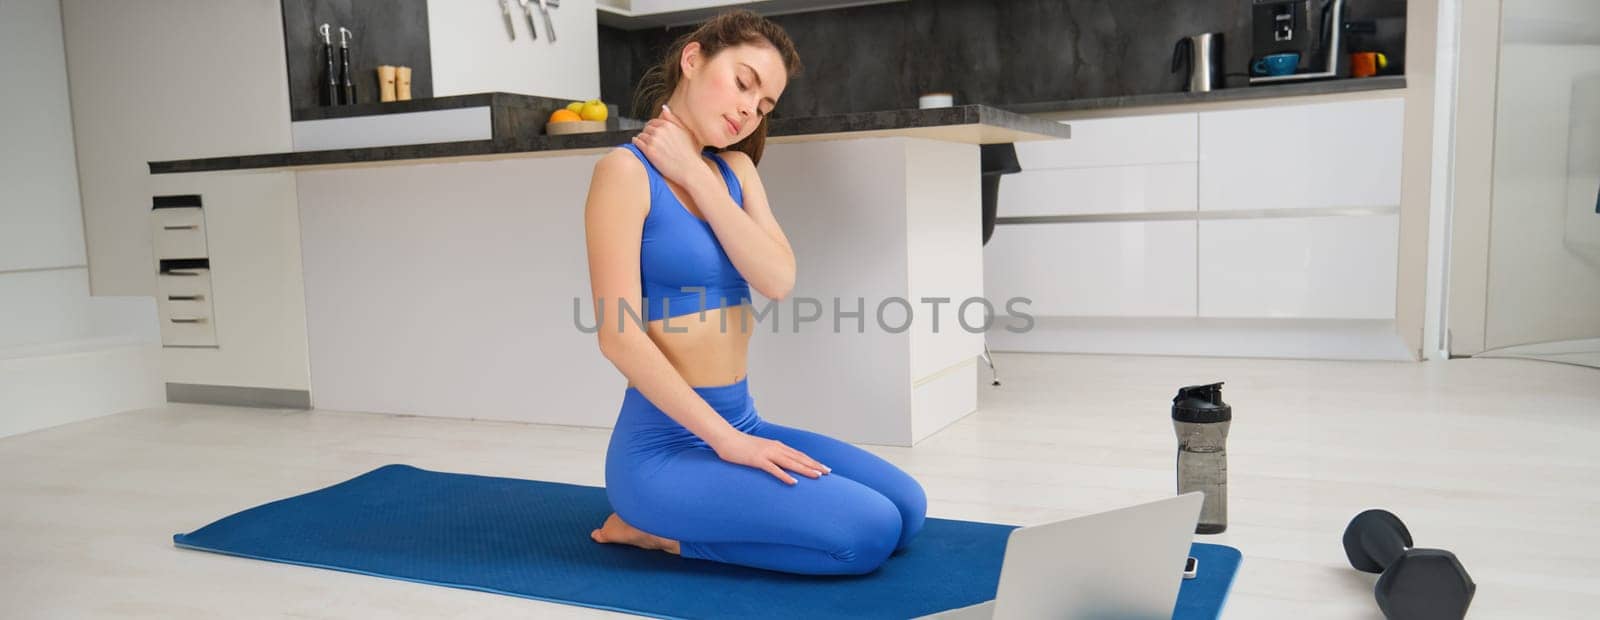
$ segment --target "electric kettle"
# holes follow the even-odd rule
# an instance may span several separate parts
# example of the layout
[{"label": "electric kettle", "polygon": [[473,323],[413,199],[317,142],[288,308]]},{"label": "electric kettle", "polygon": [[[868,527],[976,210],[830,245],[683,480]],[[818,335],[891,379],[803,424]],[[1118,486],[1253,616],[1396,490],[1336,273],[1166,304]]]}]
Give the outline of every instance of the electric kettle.
[{"label": "electric kettle", "polygon": [[1179,39],[1175,45],[1171,66],[1171,72],[1175,73],[1186,63],[1189,68],[1189,75],[1185,90],[1189,92],[1206,92],[1224,87],[1223,33],[1203,33]]}]

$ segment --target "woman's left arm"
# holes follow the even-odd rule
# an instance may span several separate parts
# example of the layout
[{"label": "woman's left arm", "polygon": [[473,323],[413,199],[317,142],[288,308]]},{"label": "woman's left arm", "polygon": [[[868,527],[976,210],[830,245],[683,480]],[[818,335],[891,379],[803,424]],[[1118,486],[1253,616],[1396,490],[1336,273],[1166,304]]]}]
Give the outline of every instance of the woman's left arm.
[{"label": "woman's left arm", "polygon": [[723,181],[716,175],[702,167],[708,174],[698,176],[686,188],[712,228],[731,261],[751,286],[768,299],[776,301],[784,298],[793,290],[796,274],[796,261],[790,244],[770,209],[764,189],[753,162],[742,152],[729,150],[721,153],[738,178],[743,190],[743,208],[733,201]]}]

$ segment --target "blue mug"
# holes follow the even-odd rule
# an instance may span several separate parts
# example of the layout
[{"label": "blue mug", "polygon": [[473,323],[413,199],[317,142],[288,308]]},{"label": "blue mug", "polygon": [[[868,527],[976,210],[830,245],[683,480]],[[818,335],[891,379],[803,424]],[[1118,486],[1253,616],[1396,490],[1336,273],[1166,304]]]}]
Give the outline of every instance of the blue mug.
[{"label": "blue mug", "polygon": [[1300,57],[1299,53],[1291,52],[1274,54],[1262,57],[1253,62],[1251,66],[1252,71],[1259,75],[1276,76],[1293,74],[1298,65]]}]

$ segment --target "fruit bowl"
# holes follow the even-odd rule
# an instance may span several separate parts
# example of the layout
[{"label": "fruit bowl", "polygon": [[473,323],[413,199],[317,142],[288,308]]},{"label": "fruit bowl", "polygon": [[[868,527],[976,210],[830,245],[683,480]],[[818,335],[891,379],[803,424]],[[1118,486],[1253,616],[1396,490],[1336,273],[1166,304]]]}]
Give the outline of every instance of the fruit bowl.
[{"label": "fruit bowl", "polygon": [[577,120],[573,121],[550,122],[546,124],[546,134],[551,135],[561,135],[602,132],[606,130],[606,121]]}]

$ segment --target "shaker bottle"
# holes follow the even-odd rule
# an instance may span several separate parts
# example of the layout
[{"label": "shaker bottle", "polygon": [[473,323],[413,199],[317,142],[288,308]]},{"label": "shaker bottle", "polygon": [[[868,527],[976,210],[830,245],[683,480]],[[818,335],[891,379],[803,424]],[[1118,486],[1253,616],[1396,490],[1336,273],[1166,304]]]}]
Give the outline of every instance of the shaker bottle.
[{"label": "shaker bottle", "polygon": [[1177,464],[1177,493],[1181,494],[1193,491],[1203,491],[1204,498],[1196,529],[1196,534],[1216,534],[1225,531],[1227,524],[1227,471],[1225,445],[1231,419],[1231,407],[1221,400],[1221,382],[1180,388],[1172,406],[1172,418],[1178,441]]}]

